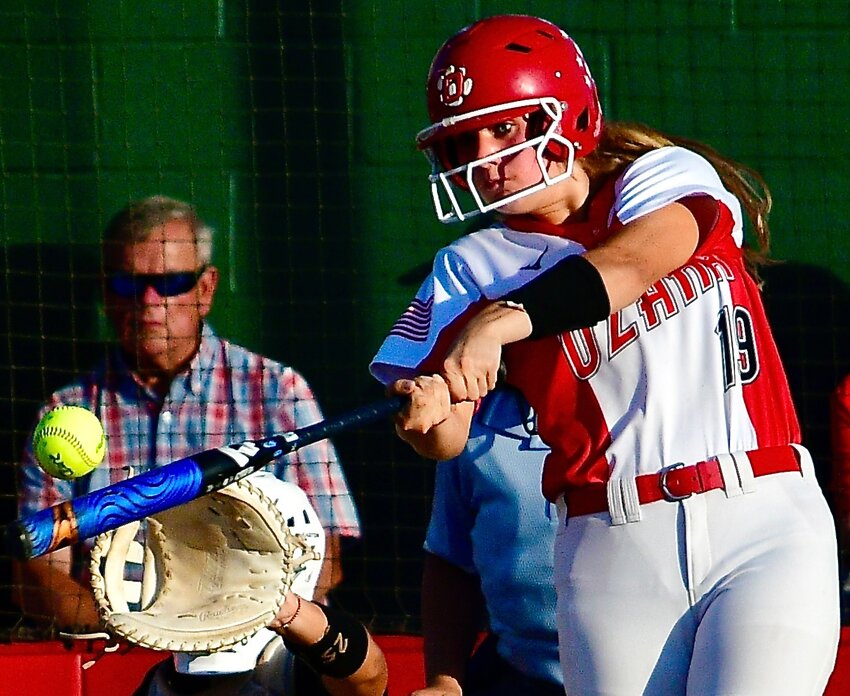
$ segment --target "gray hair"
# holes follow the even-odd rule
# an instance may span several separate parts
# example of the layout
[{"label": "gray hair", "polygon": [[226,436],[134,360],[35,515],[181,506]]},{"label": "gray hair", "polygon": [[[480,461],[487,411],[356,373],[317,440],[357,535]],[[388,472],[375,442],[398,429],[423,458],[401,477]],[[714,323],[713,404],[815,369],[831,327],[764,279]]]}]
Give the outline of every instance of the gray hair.
[{"label": "gray hair", "polygon": [[158,195],[130,202],[110,220],[104,232],[103,240],[104,261],[108,267],[115,250],[136,242],[142,242],[149,238],[153,230],[171,220],[186,220],[193,230],[198,259],[203,266],[211,263],[212,259],[214,231],[198,215],[192,206],[182,201],[164,196]]}]

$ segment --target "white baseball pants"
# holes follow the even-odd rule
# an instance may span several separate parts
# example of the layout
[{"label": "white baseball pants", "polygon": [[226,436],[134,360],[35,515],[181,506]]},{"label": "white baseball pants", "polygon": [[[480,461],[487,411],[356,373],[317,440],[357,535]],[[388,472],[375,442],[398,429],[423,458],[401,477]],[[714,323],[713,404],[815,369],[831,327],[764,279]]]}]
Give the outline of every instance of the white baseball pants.
[{"label": "white baseball pants", "polygon": [[801,448],[803,473],[782,473],[750,479],[750,493],[731,487],[710,491],[679,502],[660,501],[640,507],[641,520],[613,526],[608,512],[567,518],[563,506],[559,506],[560,523],[555,546],[555,574],[561,662],[568,696],[802,696],[822,694],[836,658],[840,627],[837,552],[833,519],[816,480],[810,456]]}]

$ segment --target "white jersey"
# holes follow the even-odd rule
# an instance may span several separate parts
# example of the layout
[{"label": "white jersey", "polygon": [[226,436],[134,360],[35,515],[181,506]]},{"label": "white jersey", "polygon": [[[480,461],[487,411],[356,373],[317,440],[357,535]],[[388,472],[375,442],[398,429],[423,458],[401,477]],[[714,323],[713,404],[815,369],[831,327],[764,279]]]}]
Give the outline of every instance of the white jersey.
[{"label": "white jersey", "polygon": [[677,200],[690,208],[700,226],[700,242],[689,262],[652,286],[636,302],[593,326],[538,340],[513,343],[504,349],[509,381],[519,387],[538,412],[540,434],[552,448],[544,473],[544,493],[553,501],[567,488],[655,471],[678,462],[693,463],[721,453],[799,442],[799,428],[787,384],[754,280],[746,273],[741,248],[743,234],[741,208],[711,165],[700,155],[679,147],[665,147],[643,155],[593,197],[587,222],[550,227],[510,217],[513,229],[500,224],[461,238],[438,253],[431,273],[372,361],[372,373],[383,382],[434,370],[453,337],[482,300],[495,299],[519,287],[563,257],[592,247],[623,225]]}]

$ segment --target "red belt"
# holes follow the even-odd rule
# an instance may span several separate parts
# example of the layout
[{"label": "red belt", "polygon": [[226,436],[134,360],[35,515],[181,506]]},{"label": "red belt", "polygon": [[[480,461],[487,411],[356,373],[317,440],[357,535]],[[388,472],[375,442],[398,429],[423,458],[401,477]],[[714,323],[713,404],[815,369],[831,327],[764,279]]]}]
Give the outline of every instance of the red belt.
[{"label": "red belt", "polygon": [[[635,478],[640,505],[663,500],[674,502],[711,490],[725,488],[720,465],[716,458],[690,465],[677,464],[656,473],[639,475]],[[755,477],[784,472],[801,472],[799,452],[792,445],[757,449],[746,453]],[[568,516],[572,517],[608,511],[607,485],[592,484],[587,486],[567,490],[564,495]]]}]

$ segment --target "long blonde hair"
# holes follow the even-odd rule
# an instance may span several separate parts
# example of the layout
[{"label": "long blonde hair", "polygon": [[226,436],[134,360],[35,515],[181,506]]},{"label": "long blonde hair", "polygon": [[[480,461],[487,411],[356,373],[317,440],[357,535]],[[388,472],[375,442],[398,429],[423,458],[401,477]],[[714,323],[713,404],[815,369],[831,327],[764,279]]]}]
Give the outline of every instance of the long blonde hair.
[{"label": "long blonde hair", "polygon": [[758,278],[757,267],[769,262],[770,236],[768,216],[772,206],[772,198],[768,186],[759,173],[747,166],[725,157],[706,144],[677,136],[666,135],[643,124],[622,122],[610,122],[605,124],[600,141],[596,149],[581,161],[592,182],[620,172],[629,164],[642,155],[659,148],[674,145],[681,146],[699,153],[713,165],[725,186],[740,202],[749,221],[754,244],[747,244],[744,251],[748,269]]}]

